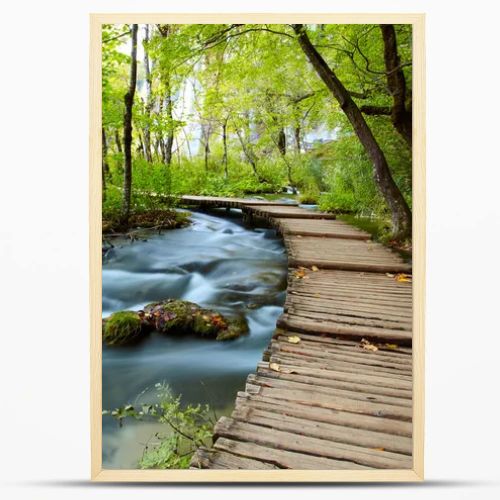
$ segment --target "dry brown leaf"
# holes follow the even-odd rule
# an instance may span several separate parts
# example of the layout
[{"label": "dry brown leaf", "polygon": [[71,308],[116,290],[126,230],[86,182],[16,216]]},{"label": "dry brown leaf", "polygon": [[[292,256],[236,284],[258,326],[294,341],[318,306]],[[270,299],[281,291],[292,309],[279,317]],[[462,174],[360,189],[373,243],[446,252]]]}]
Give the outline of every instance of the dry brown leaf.
[{"label": "dry brown leaf", "polygon": [[300,343],[301,340],[299,336],[288,336],[287,339],[288,342],[293,344],[297,344]]},{"label": "dry brown leaf", "polygon": [[296,278],[303,279],[306,275],[305,269],[303,268],[298,268],[294,273],[294,275]]},{"label": "dry brown leaf", "polygon": [[378,347],[371,343],[367,340],[363,338],[360,343],[360,347],[366,350],[374,352],[378,351]]},{"label": "dry brown leaf", "polygon": [[270,363],[269,366],[270,369],[274,371],[279,372],[280,370],[280,365],[277,363]]},{"label": "dry brown leaf", "polygon": [[385,451],[385,448],[383,447],[375,447],[377,448],[372,448],[373,450],[378,451]]}]

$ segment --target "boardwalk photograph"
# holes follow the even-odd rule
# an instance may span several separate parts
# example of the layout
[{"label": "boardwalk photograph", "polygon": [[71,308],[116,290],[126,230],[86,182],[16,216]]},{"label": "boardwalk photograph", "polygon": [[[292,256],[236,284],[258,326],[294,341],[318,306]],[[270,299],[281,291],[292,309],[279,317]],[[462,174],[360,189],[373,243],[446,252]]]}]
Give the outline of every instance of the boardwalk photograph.
[{"label": "boardwalk photograph", "polygon": [[94,429],[98,468],[107,471],[187,470],[194,476],[203,470],[258,471],[264,481],[269,471],[384,471],[395,473],[414,470],[415,449],[414,308],[414,157],[415,21],[388,23],[325,24],[173,23],[128,23],[124,22],[94,22],[98,59],[99,97],[95,146],[98,151],[94,188],[99,194],[99,249],[95,348],[97,363],[93,398],[100,415]]}]

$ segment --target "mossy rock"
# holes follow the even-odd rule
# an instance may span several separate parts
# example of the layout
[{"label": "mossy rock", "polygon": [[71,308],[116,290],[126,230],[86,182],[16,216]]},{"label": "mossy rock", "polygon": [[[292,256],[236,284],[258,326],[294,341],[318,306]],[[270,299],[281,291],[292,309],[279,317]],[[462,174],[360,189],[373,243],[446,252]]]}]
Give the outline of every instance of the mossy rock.
[{"label": "mossy rock", "polygon": [[114,313],[104,321],[103,328],[103,341],[109,346],[130,344],[138,340],[143,333],[143,326],[140,315],[133,311],[121,311]]},{"label": "mossy rock", "polygon": [[216,340],[221,341],[232,340],[249,333],[248,325],[246,319],[242,316],[237,318],[233,318],[229,321],[228,328],[220,330],[216,337]]},{"label": "mossy rock", "polygon": [[201,337],[219,340],[227,340],[236,338],[248,332],[248,326],[244,318],[230,319],[211,309],[203,308],[196,304],[188,301],[169,299],[169,300],[148,304],[139,314],[143,322],[143,329],[145,325],[161,333],[182,334],[194,334]]},{"label": "mossy rock", "polygon": [[156,330],[162,333],[172,332],[175,333],[186,333],[192,330],[193,324],[194,314],[201,309],[197,304],[187,301],[171,299],[168,300],[149,304],[144,308],[143,319],[147,322]]}]

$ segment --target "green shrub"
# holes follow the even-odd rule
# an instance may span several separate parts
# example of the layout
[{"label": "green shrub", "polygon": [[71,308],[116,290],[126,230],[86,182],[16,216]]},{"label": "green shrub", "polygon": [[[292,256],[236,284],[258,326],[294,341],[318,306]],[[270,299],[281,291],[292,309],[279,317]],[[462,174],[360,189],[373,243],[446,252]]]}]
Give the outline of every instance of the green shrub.
[{"label": "green shrub", "polygon": [[133,418],[137,420],[147,420],[157,422],[165,425],[165,431],[155,434],[155,441],[151,441],[146,444],[142,457],[138,459],[138,464],[141,469],[185,469],[189,467],[192,456],[199,446],[211,446],[212,440],[212,431],[216,416],[208,405],[182,405],[180,396],[175,397],[166,383],[159,383],[154,386],[158,401],[154,403],[147,403],[135,406],[130,404],[111,410],[104,410],[102,415],[109,415],[118,420],[121,427],[126,418]]}]

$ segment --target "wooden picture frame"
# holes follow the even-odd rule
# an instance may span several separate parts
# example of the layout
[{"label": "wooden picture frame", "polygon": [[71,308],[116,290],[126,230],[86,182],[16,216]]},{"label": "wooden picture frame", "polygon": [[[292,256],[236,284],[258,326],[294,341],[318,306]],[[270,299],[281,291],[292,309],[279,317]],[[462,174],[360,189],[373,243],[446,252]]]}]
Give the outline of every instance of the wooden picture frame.
[{"label": "wooden picture frame", "polygon": [[[90,14],[90,211],[89,215],[90,233],[90,325],[91,403],[91,478],[95,481],[204,482],[350,482],[422,481],[424,477],[424,335],[425,313],[425,107],[425,14],[419,14],[236,14],[128,14]],[[293,22],[339,24],[384,23],[411,24],[413,28],[413,306],[413,468],[406,470],[370,470],[366,471],[332,470],[312,471],[308,470],[111,470],[102,468],[102,383],[101,296],[102,292],[101,207],[101,24],[106,23],[149,23],[208,24],[221,22],[242,23],[289,23]]]}]

